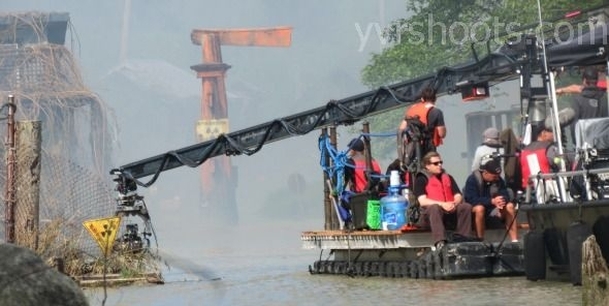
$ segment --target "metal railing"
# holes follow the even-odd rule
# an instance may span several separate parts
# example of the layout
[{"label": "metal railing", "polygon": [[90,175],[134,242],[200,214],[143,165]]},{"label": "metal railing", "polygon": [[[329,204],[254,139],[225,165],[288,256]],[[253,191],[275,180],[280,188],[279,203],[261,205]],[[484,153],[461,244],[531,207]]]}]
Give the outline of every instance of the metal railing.
[{"label": "metal railing", "polygon": [[[599,179],[607,182],[609,187],[609,167],[594,169],[589,169],[542,174],[542,173],[530,175],[528,179],[529,183],[525,192],[525,203],[538,204],[544,204],[572,202],[573,198],[569,190],[561,192],[557,185],[559,180],[563,180],[566,186],[571,186],[573,179],[579,176],[583,177],[583,191],[586,197],[584,200],[595,200],[594,196],[595,192],[591,183],[591,175],[597,175]],[[530,201],[533,194],[536,201]],[[596,193],[596,196],[603,196]],[[604,197],[609,197],[607,193]]]}]

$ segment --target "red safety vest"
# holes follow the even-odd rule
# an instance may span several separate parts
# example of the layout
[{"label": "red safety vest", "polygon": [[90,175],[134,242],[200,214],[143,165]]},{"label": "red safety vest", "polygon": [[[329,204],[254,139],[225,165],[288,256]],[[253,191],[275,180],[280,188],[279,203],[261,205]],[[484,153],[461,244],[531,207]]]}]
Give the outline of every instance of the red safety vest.
[{"label": "red safety vest", "polygon": [[[406,115],[406,121],[409,118],[413,118],[417,116],[422,123],[424,123],[427,128],[429,128],[428,123],[428,113],[434,106],[433,104],[426,102],[420,102],[413,105],[407,110]],[[434,146],[437,147],[443,144],[443,140],[438,134],[436,127],[432,127],[433,130],[431,131],[432,135],[432,141]]]},{"label": "red safety vest", "polygon": [[[367,185],[367,181],[365,173],[366,168],[366,164],[365,160],[354,160],[355,167],[354,174],[354,192],[358,193],[363,191]],[[376,160],[372,160],[372,170],[380,174],[381,172],[380,166]]]},{"label": "red safety vest", "polygon": [[546,141],[542,142],[540,141],[536,141],[531,143],[523,149],[520,154],[520,159],[522,170],[522,186],[525,190],[528,184],[528,179],[531,174],[537,174],[535,173],[531,173],[531,169],[528,161],[527,156],[536,155],[539,164],[539,168],[541,173],[550,173],[551,171],[550,163],[547,158],[546,154],[547,150],[551,145],[552,143]]},{"label": "red safety vest", "polygon": [[428,182],[425,188],[427,198],[433,200],[445,202],[450,202],[454,201],[454,196],[452,191],[452,187],[451,180],[448,174],[443,172],[439,178],[437,175],[433,175],[424,172],[428,179]]}]

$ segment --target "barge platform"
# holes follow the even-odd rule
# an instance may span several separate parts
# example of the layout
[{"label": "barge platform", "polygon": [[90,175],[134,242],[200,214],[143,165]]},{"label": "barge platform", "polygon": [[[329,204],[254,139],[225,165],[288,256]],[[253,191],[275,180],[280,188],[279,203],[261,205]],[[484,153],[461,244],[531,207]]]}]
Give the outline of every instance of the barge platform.
[{"label": "barge platform", "polygon": [[[507,241],[505,229],[490,229],[486,231],[486,241],[455,242],[446,244],[441,250],[435,250],[431,244],[431,231],[417,229],[405,232],[399,231],[352,231],[332,230],[306,231],[301,234],[302,248],[311,250],[315,249],[320,250],[320,258],[308,267],[311,274],[339,274],[353,276],[371,276],[443,279],[516,275],[524,275],[524,257],[522,243]],[[528,228],[528,224],[520,224],[519,239]],[[328,252],[324,258],[324,251]]]}]

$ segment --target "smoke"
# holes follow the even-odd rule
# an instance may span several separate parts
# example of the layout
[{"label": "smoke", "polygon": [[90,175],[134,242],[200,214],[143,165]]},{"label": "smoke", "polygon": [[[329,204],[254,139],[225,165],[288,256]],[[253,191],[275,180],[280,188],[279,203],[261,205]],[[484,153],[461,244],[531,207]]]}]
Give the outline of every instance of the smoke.
[{"label": "smoke", "polygon": [[[115,153],[116,167],[195,143],[194,127],[200,116],[200,82],[189,67],[201,63],[201,47],[191,43],[190,34],[193,29],[214,28],[246,28],[284,26],[293,26],[292,46],[288,48],[222,47],[223,61],[231,66],[226,81],[229,100],[230,127],[233,131],[323,105],[328,101],[353,95],[367,90],[359,80],[360,71],[367,63],[371,52],[379,52],[384,46],[380,31],[368,31],[365,42],[357,29],[380,29],[377,25],[405,16],[404,2],[400,0],[382,0],[355,4],[347,0],[326,2],[321,0],[298,2],[260,0],[256,1],[155,1],[131,0],[128,15],[124,12],[126,0],[110,0],[93,4],[69,1],[6,0],[0,6],[3,11],[64,11],[70,13],[71,23],[66,43],[79,61],[86,84],[112,107],[120,129],[117,138],[119,149]],[[322,224],[322,177],[317,148],[317,132],[269,145],[252,157],[233,157],[233,163],[238,169],[237,199],[240,219],[311,218],[317,224]],[[206,210],[199,201],[199,170],[184,167],[163,173],[153,187],[140,191],[146,198],[163,237],[163,227],[171,232],[171,224],[185,220],[195,222]],[[297,196],[292,194],[287,183],[290,177],[302,177],[305,185]],[[128,26],[123,26],[123,19],[128,20]]]}]

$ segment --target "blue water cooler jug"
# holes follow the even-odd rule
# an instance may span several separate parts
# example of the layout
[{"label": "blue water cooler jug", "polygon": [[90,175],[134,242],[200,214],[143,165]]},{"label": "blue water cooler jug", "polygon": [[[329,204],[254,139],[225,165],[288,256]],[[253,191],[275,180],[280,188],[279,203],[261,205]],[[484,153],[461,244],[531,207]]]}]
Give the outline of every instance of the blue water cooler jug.
[{"label": "blue water cooler jug", "polygon": [[[388,195],[380,199],[381,205],[381,222],[383,230],[400,230],[406,223],[406,211],[408,206],[408,202],[406,198],[399,193],[399,177],[397,171],[392,171],[391,176],[389,191]],[[397,180],[393,177],[397,175]]]}]

